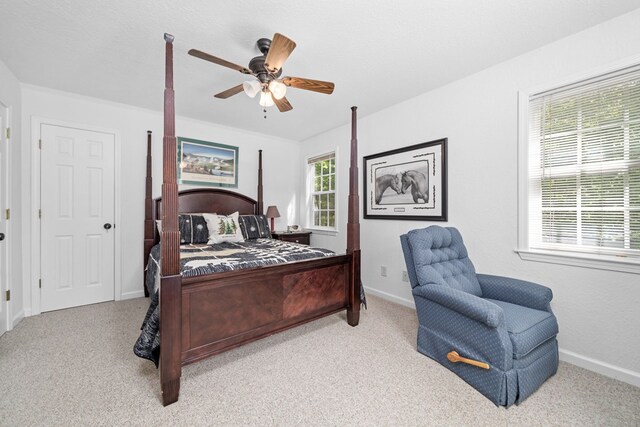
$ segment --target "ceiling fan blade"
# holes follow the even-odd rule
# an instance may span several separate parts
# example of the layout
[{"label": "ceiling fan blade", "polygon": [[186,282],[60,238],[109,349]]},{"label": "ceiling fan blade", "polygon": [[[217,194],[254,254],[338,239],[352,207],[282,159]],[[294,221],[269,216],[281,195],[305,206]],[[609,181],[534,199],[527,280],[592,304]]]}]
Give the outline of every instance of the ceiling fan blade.
[{"label": "ceiling fan blade", "polygon": [[300,89],[312,91],[327,94],[332,94],[335,86],[334,83],[316,80],[302,78],[296,77],[286,77],[282,79],[282,80],[285,85]]},{"label": "ceiling fan blade", "polygon": [[292,110],[292,106],[286,98],[287,97],[284,97],[279,100],[273,98],[273,100],[280,112],[286,112]]},{"label": "ceiling fan blade", "polygon": [[215,96],[216,98],[225,99],[237,94],[243,91],[243,84],[239,84],[239,85],[233,87],[217,94]]},{"label": "ceiling fan blade", "polygon": [[296,43],[280,33],[275,33],[268,51],[264,64],[268,71],[272,73],[277,73],[296,46]]},{"label": "ceiling fan blade", "polygon": [[252,74],[251,70],[245,67],[230,62],[225,60],[206,53],[195,49],[192,49],[187,52],[191,55],[204,60],[212,62],[219,65],[239,71],[244,74]]}]

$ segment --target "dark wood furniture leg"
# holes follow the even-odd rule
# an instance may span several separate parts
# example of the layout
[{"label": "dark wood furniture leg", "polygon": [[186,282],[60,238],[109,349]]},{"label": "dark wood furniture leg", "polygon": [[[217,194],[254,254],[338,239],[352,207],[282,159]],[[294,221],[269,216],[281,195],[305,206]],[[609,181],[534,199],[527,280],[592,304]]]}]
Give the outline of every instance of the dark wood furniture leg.
[{"label": "dark wood furniture leg", "polygon": [[256,215],[262,215],[264,211],[263,208],[264,203],[263,200],[263,186],[262,177],[263,173],[262,168],[262,151],[260,148],[259,152],[258,167],[258,185],[257,192],[258,190],[257,199],[257,210]]},{"label": "dark wood furniture leg", "polygon": [[161,314],[160,323],[162,346],[160,354],[160,377],[161,381],[163,405],[166,406],[177,401],[179,396],[180,382],[182,362],[181,357],[181,318],[182,284],[181,275],[175,276],[163,276],[161,280],[160,309]]},{"label": "dark wood furniture leg", "polygon": [[[152,216],[152,206],[153,202],[152,197],[152,156],[151,151],[152,131],[148,130],[147,133],[147,147],[146,170],[145,199],[144,207],[145,211],[144,231],[145,235],[144,244],[144,250],[143,265],[146,265],[151,250],[154,244],[154,229],[155,225]],[[144,296],[149,298],[149,293],[146,284],[146,278],[147,272],[144,268],[143,279]]]},{"label": "dark wood furniture leg", "polygon": [[353,105],[352,110],[351,147],[349,177],[348,217],[347,228],[347,248],[346,252],[352,256],[350,280],[348,294],[349,306],[347,309],[347,316],[348,324],[352,326],[358,326],[361,301],[360,295],[361,285],[360,261],[361,257],[360,248],[359,202],[358,191],[357,142],[357,107]]},{"label": "dark wood furniture leg", "polygon": [[165,33],[166,49],[166,76],[164,96],[163,178],[162,192],[163,208],[162,216],[161,259],[160,314],[160,334],[162,341],[162,348],[160,358],[161,379],[163,395],[163,405],[168,405],[178,400],[182,362],[181,358],[182,284],[180,273],[178,215],[177,159],[175,129],[175,114],[173,82],[173,36]]}]

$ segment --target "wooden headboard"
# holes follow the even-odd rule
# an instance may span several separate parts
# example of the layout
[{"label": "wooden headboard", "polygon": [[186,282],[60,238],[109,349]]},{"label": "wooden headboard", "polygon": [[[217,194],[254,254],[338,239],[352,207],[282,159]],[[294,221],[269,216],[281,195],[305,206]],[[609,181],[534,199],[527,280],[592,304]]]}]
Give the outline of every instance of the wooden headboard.
[{"label": "wooden headboard", "polygon": [[[232,191],[216,188],[199,188],[180,191],[178,194],[178,213],[216,213],[224,215],[228,215],[237,212],[242,215],[260,214],[257,201],[247,196]],[[152,216],[154,223],[158,219],[162,219],[162,198],[156,198],[153,205]],[[154,227],[154,244],[159,243],[160,237],[156,227]]]}]

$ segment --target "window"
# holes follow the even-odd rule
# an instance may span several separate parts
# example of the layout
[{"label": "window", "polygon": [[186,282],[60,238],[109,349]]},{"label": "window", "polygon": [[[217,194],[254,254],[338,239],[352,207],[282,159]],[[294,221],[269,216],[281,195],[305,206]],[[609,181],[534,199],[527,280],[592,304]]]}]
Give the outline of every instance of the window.
[{"label": "window", "polygon": [[528,96],[527,188],[528,220],[528,248],[534,249],[632,257],[640,257],[640,66],[604,75],[583,82]]},{"label": "window", "polygon": [[334,152],[308,159],[308,180],[310,188],[310,199],[311,205],[309,222],[312,227],[319,228],[336,229],[336,184],[335,161],[335,152]]}]

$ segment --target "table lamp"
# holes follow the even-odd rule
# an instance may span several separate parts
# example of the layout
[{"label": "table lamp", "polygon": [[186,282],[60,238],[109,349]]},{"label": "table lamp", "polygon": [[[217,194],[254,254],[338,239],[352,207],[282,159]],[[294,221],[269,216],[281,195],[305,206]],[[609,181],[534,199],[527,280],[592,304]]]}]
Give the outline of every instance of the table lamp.
[{"label": "table lamp", "polygon": [[266,214],[267,218],[270,218],[271,222],[271,232],[275,231],[274,220],[276,218],[280,217],[279,211],[278,210],[276,206],[268,206]]}]

